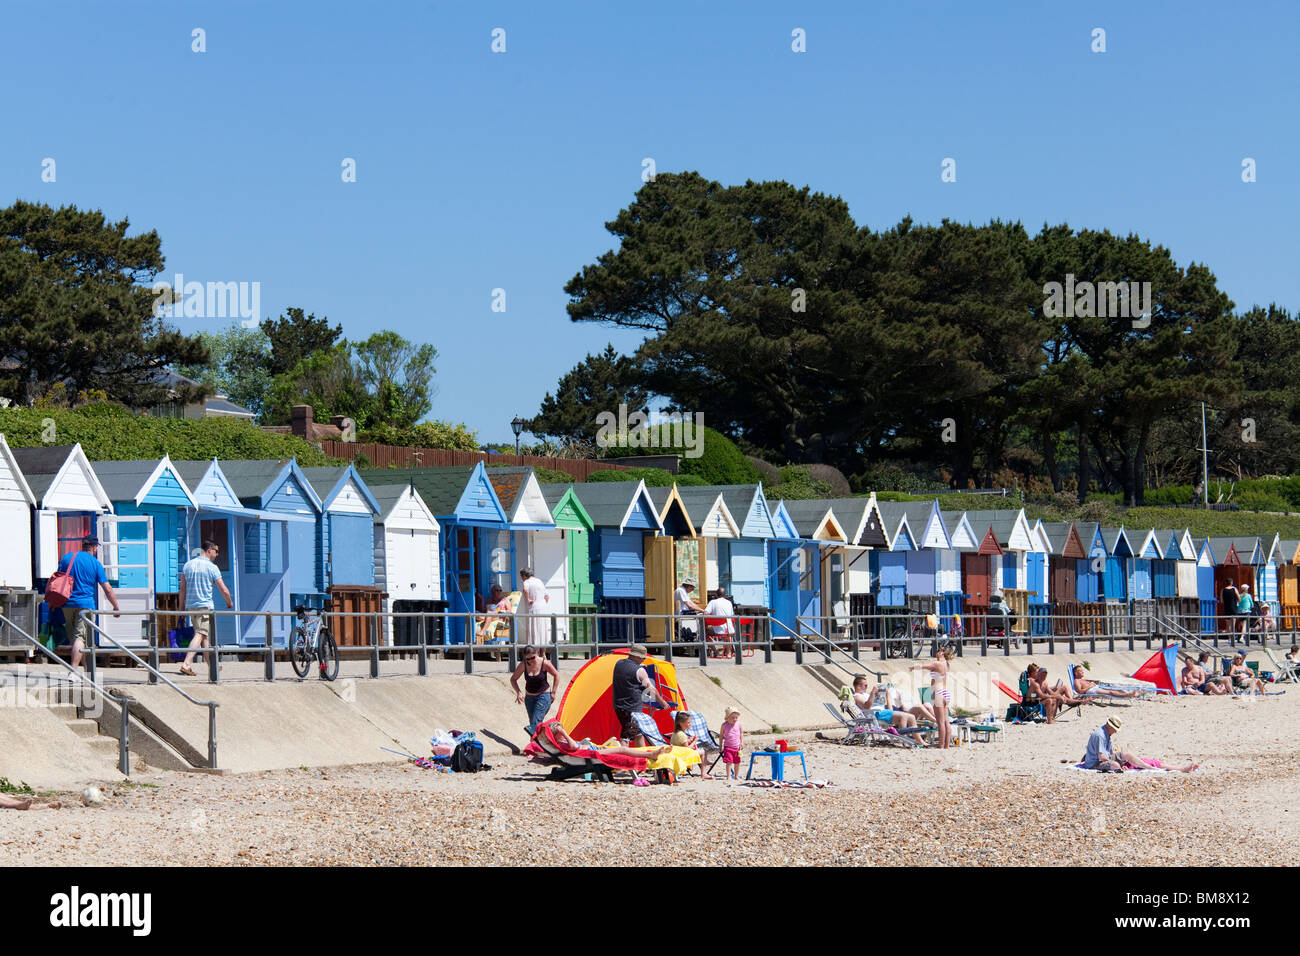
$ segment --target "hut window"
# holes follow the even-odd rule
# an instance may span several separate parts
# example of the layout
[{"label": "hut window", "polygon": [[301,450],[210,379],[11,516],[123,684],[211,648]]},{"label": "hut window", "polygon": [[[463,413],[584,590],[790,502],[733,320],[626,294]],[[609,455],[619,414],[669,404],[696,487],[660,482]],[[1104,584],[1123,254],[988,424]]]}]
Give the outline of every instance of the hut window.
[{"label": "hut window", "polygon": [[80,551],[82,539],[92,533],[92,519],[89,513],[59,514],[58,521],[58,549],[60,558],[66,554]]}]

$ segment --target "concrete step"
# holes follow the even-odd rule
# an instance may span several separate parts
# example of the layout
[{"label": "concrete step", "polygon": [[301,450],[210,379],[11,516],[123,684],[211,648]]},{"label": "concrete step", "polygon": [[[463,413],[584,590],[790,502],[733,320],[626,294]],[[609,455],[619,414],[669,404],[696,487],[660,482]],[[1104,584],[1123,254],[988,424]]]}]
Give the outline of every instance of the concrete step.
[{"label": "concrete step", "polygon": [[100,736],[95,736],[86,740],[92,750],[98,753],[116,758],[119,751],[119,745],[116,739]]},{"label": "concrete step", "polygon": [[93,738],[99,736],[99,730],[98,723],[94,720],[86,718],[65,719],[65,721],[69,728],[78,736],[84,738]]},{"label": "concrete step", "polygon": [[78,713],[77,705],[70,703],[54,703],[46,705],[48,710],[56,716],[66,721],[72,721],[77,719]]}]

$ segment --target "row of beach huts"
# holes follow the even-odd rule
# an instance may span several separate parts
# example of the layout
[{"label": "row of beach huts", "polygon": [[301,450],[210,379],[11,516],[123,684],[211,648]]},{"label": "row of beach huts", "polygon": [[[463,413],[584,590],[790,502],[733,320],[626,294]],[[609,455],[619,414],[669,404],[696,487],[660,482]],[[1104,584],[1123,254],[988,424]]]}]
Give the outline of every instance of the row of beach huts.
[{"label": "row of beach huts", "polygon": [[[34,615],[41,589],[62,556],[93,532],[123,610],[175,609],[179,568],[208,538],[220,544],[219,568],[243,616],[219,619],[220,643],[262,647],[268,632],[283,647],[296,605],[360,612],[474,612],[494,584],[517,590],[519,569],[530,566],[547,587],[560,641],[623,640],[663,641],[677,584],[694,579],[701,594],[721,585],[742,614],[751,615],[777,639],[842,631],[853,617],[878,621],[911,612],[963,617],[967,636],[979,636],[992,594],[1000,591],[1025,634],[1150,634],[1170,620],[1196,634],[1222,630],[1217,596],[1227,582],[1250,585],[1287,629],[1300,620],[1300,542],[1270,537],[1195,538],[1186,530],[1109,528],[1087,523],[1029,521],[1023,510],[943,511],[939,501],[896,503],[869,497],[768,502],[761,485],[648,488],[641,481],[542,485],[530,467],[464,467],[357,470],[353,465],[305,468],[291,461],[90,461],[79,445],[11,449],[0,434],[0,604],[12,616],[24,605]],[[102,617],[101,626],[127,646],[144,643],[140,616]],[[429,643],[463,643],[473,629],[467,618],[447,617]],[[340,617],[335,629],[342,645],[370,643],[369,623]],[[412,619],[388,619],[380,630],[386,643],[415,643]],[[20,646],[22,640],[0,628],[0,646]]]}]

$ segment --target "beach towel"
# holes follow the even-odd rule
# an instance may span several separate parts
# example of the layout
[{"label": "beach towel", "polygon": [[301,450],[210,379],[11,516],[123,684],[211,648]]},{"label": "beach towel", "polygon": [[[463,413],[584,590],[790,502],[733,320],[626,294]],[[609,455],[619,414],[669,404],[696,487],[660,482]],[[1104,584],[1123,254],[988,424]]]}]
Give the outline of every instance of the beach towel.
[{"label": "beach towel", "polygon": [[802,780],[782,781],[766,779],[760,780],[752,780],[740,781],[740,785],[749,787],[771,789],[819,789],[834,785],[830,780]]},{"label": "beach towel", "polygon": [[[1160,774],[1166,774],[1175,772],[1165,768],[1153,769],[1136,769],[1126,764],[1125,772]],[[1095,773],[1104,772],[1094,768],[1085,768],[1081,762],[1077,764],[1068,764],[1062,765],[1063,769],[1080,771],[1088,773]]]}]

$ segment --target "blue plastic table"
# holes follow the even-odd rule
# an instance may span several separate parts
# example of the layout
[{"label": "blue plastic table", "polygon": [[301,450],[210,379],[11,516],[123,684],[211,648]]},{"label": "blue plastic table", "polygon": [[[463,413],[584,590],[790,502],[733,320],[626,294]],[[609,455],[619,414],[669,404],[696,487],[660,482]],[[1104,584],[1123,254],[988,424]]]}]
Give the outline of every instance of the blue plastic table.
[{"label": "blue plastic table", "polygon": [[753,766],[755,758],[764,757],[771,758],[772,766],[771,779],[779,781],[784,781],[784,760],[788,757],[799,757],[805,780],[808,778],[803,751],[770,752],[766,751],[752,751],[749,767],[747,772],[746,779],[752,779]]}]

